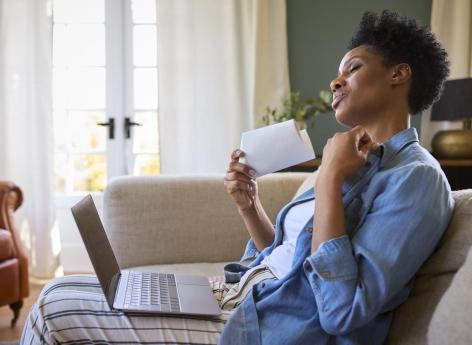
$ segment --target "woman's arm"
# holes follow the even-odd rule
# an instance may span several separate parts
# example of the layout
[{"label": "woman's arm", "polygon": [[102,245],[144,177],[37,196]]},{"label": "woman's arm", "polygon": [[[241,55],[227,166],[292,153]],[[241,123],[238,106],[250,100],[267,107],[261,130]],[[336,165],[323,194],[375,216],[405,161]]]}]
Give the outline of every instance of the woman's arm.
[{"label": "woman's arm", "polygon": [[342,236],[346,234],[346,229],[344,213],[344,206],[342,200],[342,186],[346,178],[352,175],[357,171],[365,164],[369,151],[376,146],[371,140],[364,128],[358,126],[350,131],[336,134],[333,138],[329,139],[323,151],[323,163],[320,167],[320,171],[316,183],[316,201],[313,222],[313,226],[312,253],[316,251],[321,243]]},{"label": "woman's arm", "polygon": [[251,206],[247,208],[242,210],[240,208],[239,212],[242,217],[246,227],[255,246],[259,252],[273,243],[275,235],[274,234],[274,229],[273,225],[262,206],[262,205],[258,197],[257,197]]},{"label": "woman's arm", "polygon": [[316,185],[316,200],[312,244],[312,254],[304,261],[304,270],[312,289],[318,308],[321,326],[328,333],[342,336],[367,324],[382,312],[392,310],[405,300],[408,294],[408,284],[423,263],[433,251],[447,226],[453,209],[453,202],[447,182],[439,169],[420,160],[410,162],[382,172],[383,177],[372,182],[366,195],[368,207],[352,238],[346,235],[346,218],[340,190],[343,181],[358,170],[357,164],[364,162],[365,146],[375,147],[363,133],[361,127],[351,131],[340,134],[332,138],[325,147],[323,161]]},{"label": "woman's arm", "polygon": [[321,326],[329,334],[342,335],[351,332],[367,324],[381,313],[392,310],[405,300],[409,292],[408,285],[425,260],[430,256],[443,234],[452,213],[453,203],[447,183],[439,170],[420,162],[398,167],[378,181],[369,194],[374,198],[369,204],[369,209],[361,223],[357,225],[356,232],[352,238],[345,235],[321,243],[316,251],[306,258],[304,265],[304,270],[310,284],[318,307]]},{"label": "woman's arm", "polygon": [[255,171],[249,166],[239,162],[239,158],[245,156],[241,150],[235,150],[231,155],[231,160],[224,181],[227,192],[235,203],[248,231],[255,246],[258,251],[262,251],[266,247],[272,244],[274,237],[274,228],[261,203],[258,194],[258,187],[255,178]]}]

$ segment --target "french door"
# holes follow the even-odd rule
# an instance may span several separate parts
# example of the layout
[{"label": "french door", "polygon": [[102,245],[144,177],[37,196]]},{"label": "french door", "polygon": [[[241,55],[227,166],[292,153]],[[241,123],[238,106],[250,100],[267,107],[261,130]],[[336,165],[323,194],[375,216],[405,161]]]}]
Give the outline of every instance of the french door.
[{"label": "french door", "polygon": [[69,196],[78,193],[103,191],[109,179],[121,175],[147,175],[159,173],[157,62],[156,0],[54,0],[53,13],[54,22],[53,47],[54,76],[53,81],[55,144],[56,192]]},{"label": "french door", "polygon": [[61,262],[65,270],[71,272],[90,271],[91,267],[76,226],[70,214],[70,207],[87,193],[92,193],[99,209],[101,208],[102,193],[108,181],[115,177],[125,175],[154,175],[160,172],[158,128],[157,45],[156,12],[156,0],[53,0],[53,91],[56,211],[62,246]]}]

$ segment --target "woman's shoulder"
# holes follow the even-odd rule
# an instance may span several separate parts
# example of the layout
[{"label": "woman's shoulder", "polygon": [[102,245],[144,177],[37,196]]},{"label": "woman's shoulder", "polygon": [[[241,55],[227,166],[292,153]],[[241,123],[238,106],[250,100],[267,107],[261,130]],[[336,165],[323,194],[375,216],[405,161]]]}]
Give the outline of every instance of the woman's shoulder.
[{"label": "woman's shoulder", "polygon": [[400,169],[404,172],[410,170],[425,170],[434,172],[435,171],[442,171],[439,163],[432,155],[432,154],[417,142],[416,142],[406,147],[395,155],[387,162],[385,162],[384,169]]},{"label": "woman's shoulder", "polygon": [[419,143],[415,142],[396,154],[395,156],[385,163],[381,170],[389,180],[398,182],[401,181],[413,180],[418,186],[423,184],[427,186],[433,184],[437,186],[441,185],[447,189],[450,189],[447,179],[442,170],[438,161],[423,147]]}]

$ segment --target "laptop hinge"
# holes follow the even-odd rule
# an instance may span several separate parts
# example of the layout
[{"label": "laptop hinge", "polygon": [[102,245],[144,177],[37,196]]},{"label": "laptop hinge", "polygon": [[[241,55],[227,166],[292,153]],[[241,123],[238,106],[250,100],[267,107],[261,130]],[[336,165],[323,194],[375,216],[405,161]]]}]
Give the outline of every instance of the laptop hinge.
[{"label": "laptop hinge", "polygon": [[129,271],[121,271],[121,273],[119,281],[116,289],[115,300],[114,298],[113,308],[115,309],[119,309],[121,310],[125,308],[125,301],[128,278],[129,278]]}]

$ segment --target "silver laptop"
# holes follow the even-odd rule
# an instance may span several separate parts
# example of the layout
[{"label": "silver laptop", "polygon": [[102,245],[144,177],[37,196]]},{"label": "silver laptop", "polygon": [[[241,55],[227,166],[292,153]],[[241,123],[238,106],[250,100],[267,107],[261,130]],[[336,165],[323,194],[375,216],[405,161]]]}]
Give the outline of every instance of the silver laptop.
[{"label": "silver laptop", "polygon": [[96,208],[91,195],[88,195],[71,208],[75,220],[101,286],[110,308],[131,312],[138,312],[214,316],[220,315],[221,311],[213,294],[207,278],[202,276],[198,276],[126,270],[121,271],[119,267]]}]

